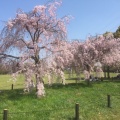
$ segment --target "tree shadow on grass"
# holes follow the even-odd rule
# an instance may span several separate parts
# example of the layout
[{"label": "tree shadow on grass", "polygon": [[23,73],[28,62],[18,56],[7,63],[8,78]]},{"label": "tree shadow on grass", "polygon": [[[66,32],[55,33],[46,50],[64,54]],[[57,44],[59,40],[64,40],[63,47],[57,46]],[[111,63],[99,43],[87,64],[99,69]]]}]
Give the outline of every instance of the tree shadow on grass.
[{"label": "tree shadow on grass", "polygon": [[[16,89],[12,90],[1,90],[0,95],[0,101],[7,100],[5,99],[14,100],[29,99],[36,99],[37,98],[36,93],[36,89],[32,90],[34,91],[30,93],[25,93],[24,94],[23,89]],[[70,89],[68,88],[72,89],[70,88],[74,89],[77,89],[81,87],[84,88],[89,87],[89,88],[93,87],[92,84],[88,85],[87,84],[86,82],[82,82],[80,83],[70,83],[65,85],[58,83],[59,84],[56,83],[51,86],[48,86],[48,84],[45,84],[45,88],[48,89]]]},{"label": "tree shadow on grass", "polygon": [[75,77],[73,78],[66,78],[66,80],[76,80],[80,79]]},{"label": "tree shadow on grass", "polygon": [[20,100],[24,98],[31,98],[29,99],[34,98],[36,99],[36,97],[35,92],[29,93],[25,93],[24,94],[23,89],[15,89],[13,90],[2,90],[0,94],[0,102],[2,99],[2,101],[7,99],[12,100]]},{"label": "tree shadow on grass", "polygon": [[53,85],[49,86],[46,84],[45,87],[49,89],[49,88],[56,89],[68,88],[72,88],[76,89],[81,87],[84,88],[89,87],[93,87],[92,84],[89,84],[89,86],[86,82],[83,82],[79,83],[70,83],[65,85],[61,84],[57,83],[59,84],[55,83]]}]

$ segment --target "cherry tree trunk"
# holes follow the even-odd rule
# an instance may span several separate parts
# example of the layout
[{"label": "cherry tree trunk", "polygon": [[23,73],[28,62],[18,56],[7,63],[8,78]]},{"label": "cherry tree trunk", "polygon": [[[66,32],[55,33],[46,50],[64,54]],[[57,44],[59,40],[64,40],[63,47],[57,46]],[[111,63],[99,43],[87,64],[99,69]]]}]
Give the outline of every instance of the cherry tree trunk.
[{"label": "cherry tree trunk", "polygon": [[45,96],[44,83],[41,77],[38,76],[40,75],[36,75],[36,86],[37,92],[36,93],[38,98],[43,97],[41,96]]}]

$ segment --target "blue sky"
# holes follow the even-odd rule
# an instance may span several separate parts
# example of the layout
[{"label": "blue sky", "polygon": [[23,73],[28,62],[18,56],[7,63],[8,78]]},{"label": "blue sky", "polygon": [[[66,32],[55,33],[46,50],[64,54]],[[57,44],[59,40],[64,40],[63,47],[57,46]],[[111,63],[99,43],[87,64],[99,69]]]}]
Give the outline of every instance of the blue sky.
[{"label": "blue sky", "polygon": [[[71,20],[69,25],[67,26],[68,34],[68,39],[86,39],[89,35],[93,35],[94,36],[98,34],[101,34],[107,31],[109,31],[113,32],[117,29],[120,24],[120,0],[63,0],[63,2],[60,8],[58,8],[58,16],[61,17],[65,16],[66,15],[71,15],[75,18]],[[1,0],[0,3],[0,30],[3,26],[3,22],[1,21],[6,21],[15,16],[16,12],[17,9],[20,8],[24,11],[27,12],[33,9],[33,7],[37,5],[46,3],[49,0]]]}]

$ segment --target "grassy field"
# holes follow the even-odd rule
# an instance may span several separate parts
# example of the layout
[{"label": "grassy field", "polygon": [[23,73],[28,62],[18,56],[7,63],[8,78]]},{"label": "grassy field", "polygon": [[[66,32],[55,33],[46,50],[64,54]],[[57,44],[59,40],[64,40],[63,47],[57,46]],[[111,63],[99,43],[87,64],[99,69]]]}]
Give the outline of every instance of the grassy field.
[{"label": "grassy field", "polygon": [[[2,120],[3,116],[3,109],[8,109],[8,120],[74,120],[75,112],[75,104],[79,102],[80,108],[80,119],[83,120],[120,120],[120,81],[110,81],[106,80],[102,82],[95,82],[90,84],[92,85],[88,86],[84,81],[82,81],[76,84],[74,80],[69,80],[69,84],[65,85],[65,86],[57,84],[52,85],[54,86],[49,87],[45,85],[46,96],[40,99],[36,98],[35,91],[34,91],[30,94],[24,94],[23,91],[24,84],[22,74],[20,77],[19,75],[19,80],[15,83],[9,80],[9,75],[0,75],[0,120]],[[107,95],[110,94],[111,96],[111,108],[107,108]],[[11,84],[14,84],[14,90],[11,90]]]}]

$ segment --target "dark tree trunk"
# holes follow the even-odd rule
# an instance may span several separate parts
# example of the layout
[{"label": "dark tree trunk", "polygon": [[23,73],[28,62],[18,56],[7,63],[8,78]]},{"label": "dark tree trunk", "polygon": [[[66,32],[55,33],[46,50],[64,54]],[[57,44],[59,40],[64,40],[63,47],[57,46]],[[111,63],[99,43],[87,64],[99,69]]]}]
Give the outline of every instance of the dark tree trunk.
[{"label": "dark tree trunk", "polygon": [[104,65],[104,78],[106,78],[106,67]]},{"label": "dark tree trunk", "polygon": [[109,80],[110,76],[110,70],[108,65],[107,67],[107,77]]}]

